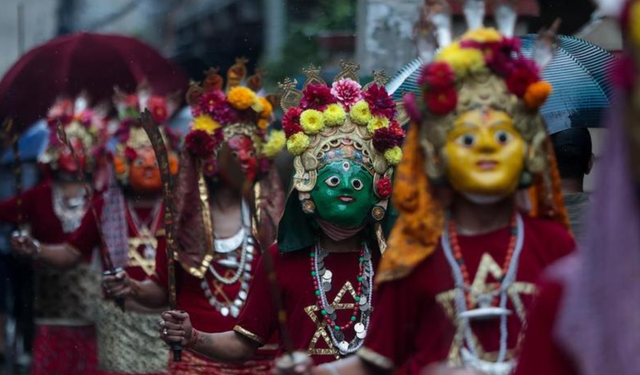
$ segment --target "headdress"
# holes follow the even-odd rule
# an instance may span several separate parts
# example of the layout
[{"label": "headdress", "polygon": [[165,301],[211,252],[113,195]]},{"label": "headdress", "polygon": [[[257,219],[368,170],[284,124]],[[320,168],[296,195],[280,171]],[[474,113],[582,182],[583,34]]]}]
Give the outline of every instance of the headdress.
[{"label": "headdress", "polygon": [[[91,109],[85,96],[81,95],[74,100],[70,99],[58,99],[49,110],[46,120],[50,130],[49,144],[39,161],[55,172],[60,171],[65,171],[68,167],[77,168],[73,160],[61,160],[67,148],[58,138],[56,128],[60,122],[75,149],[76,146],[83,148],[75,151],[79,154],[79,161],[85,165],[79,166],[86,172],[92,172],[95,166],[95,156],[93,152],[97,152],[99,133],[105,129],[107,122],[106,111],[99,108]],[[65,166],[69,162],[73,165]]]},{"label": "headdress", "polygon": [[[374,81],[362,88],[356,73],[360,66],[350,62],[341,62],[341,70],[329,87],[320,76],[320,69],[312,66],[303,71],[307,77],[302,91],[297,89],[295,80],[286,79],[280,86],[283,91],[281,105],[284,110],[283,127],[287,137],[287,147],[294,156],[294,168],[293,187],[297,192],[296,197],[290,196],[280,228],[300,227],[307,219],[300,220],[301,209],[308,213],[314,210],[314,204],[310,197],[310,193],[316,185],[319,169],[336,160],[351,160],[366,169],[373,176],[373,191],[379,202],[373,207],[372,216],[376,222],[376,231],[382,252],[386,246],[379,223],[385,218],[391,191],[391,184],[394,168],[402,158],[401,145],[406,134],[398,121],[398,109],[384,86],[387,80],[383,73],[374,73]],[[285,233],[281,230],[279,234],[279,247],[281,251],[292,251],[311,245],[315,239],[308,228],[305,235],[304,230],[296,230],[296,238],[285,239]]]},{"label": "headdress", "polygon": [[187,100],[194,118],[191,129],[185,139],[186,150],[202,161],[204,175],[214,175],[218,172],[215,163],[216,153],[222,143],[237,135],[244,135],[250,138],[257,153],[261,160],[262,172],[266,172],[270,165],[268,161],[274,158],[283,149],[285,141],[284,134],[279,131],[273,131],[267,135],[268,126],[273,120],[273,105],[266,96],[260,96],[262,85],[262,71],[257,70],[255,74],[247,78],[246,59],[238,58],[227,74],[226,88],[224,85],[224,80],[216,68],[212,68],[207,71],[205,80],[201,83],[192,83],[187,95]]},{"label": "headdress", "polygon": [[[165,124],[175,110],[175,104],[171,97],[165,97],[151,94],[149,86],[144,83],[138,87],[136,93],[124,93],[116,87],[114,98],[114,104],[117,110],[119,124],[115,133],[114,168],[115,175],[119,183],[124,186],[128,185],[130,163],[137,157],[137,150],[145,148],[152,148],[152,144],[144,130],[139,123],[140,113],[146,109],[150,111],[152,118],[161,129],[165,142],[170,153],[179,149],[180,138],[170,130]],[[177,164],[171,168],[177,172]]]},{"label": "headdress", "polygon": [[[259,169],[256,176],[250,176],[246,181],[254,185],[246,197],[254,221],[252,226],[253,236],[265,247],[273,242],[278,219],[282,211],[282,184],[272,161],[284,147],[286,139],[283,132],[274,130],[268,133],[268,127],[273,120],[273,106],[267,97],[262,95],[262,72],[258,70],[254,75],[247,77],[246,60],[239,58],[227,73],[226,86],[224,80],[216,68],[208,69],[203,83],[192,83],[186,97],[194,119],[190,130],[185,139],[185,148],[180,161],[176,206],[178,226],[179,257],[181,266],[195,277],[204,277],[213,258],[213,225],[209,206],[210,196],[206,177],[216,176],[218,172],[217,155],[222,145],[237,136],[244,136],[251,140]],[[260,201],[269,200],[270,204],[262,211]]]},{"label": "headdress", "polygon": [[[442,148],[457,116],[474,108],[489,107],[505,112],[512,117],[514,126],[526,143],[525,168],[521,181],[522,187],[529,185],[531,215],[556,219],[568,227],[568,222],[559,187],[559,176],[551,143],[538,110],[551,92],[551,85],[540,80],[540,71],[551,59],[551,43],[538,42],[533,61],[524,57],[517,38],[512,38],[514,22],[504,22],[505,18],[514,20],[513,9],[505,9],[512,14],[496,20],[502,32],[481,26],[485,8],[482,2],[470,0],[465,2],[465,15],[471,30],[450,45],[444,36],[450,35],[450,30],[445,30],[450,23],[442,22],[446,8],[435,14],[427,14],[429,26],[438,23],[439,30],[430,30],[440,37],[441,51],[435,55],[435,46],[428,41],[430,37],[434,44],[437,40],[428,32],[422,36],[422,58],[427,59],[421,68],[420,95],[409,94],[404,97],[405,109],[414,122],[405,146],[405,158],[398,169],[398,175],[394,189],[394,200],[401,214],[389,240],[391,250],[382,263],[378,281],[382,281],[405,276],[418,263],[435,251],[443,224],[443,211],[430,186],[444,177],[445,169]],[[503,0],[498,6],[508,7],[510,3]]]}]

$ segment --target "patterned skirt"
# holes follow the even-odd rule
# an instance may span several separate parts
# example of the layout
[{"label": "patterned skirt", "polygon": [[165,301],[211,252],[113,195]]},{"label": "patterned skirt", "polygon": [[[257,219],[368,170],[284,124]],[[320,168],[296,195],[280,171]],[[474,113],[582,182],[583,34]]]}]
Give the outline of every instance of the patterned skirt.
[{"label": "patterned skirt", "polygon": [[273,358],[259,358],[240,364],[229,364],[212,361],[204,358],[184,349],[181,362],[175,362],[171,359],[169,366],[169,375],[247,375],[251,374],[260,375],[266,375],[271,373],[273,362]]},{"label": "patterned skirt", "polygon": [[37,325],[33,349],[32,375],[75,375],[79,374],[92,375],[97,375],[97,359],[96,334],[94,326],[68,326],[46,325]]}]

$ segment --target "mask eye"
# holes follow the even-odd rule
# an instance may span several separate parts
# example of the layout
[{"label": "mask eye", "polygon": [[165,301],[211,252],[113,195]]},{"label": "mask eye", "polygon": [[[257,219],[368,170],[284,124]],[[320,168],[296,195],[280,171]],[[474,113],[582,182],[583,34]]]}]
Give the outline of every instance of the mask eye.
[{"label": "mask eye", "polygon": [[467,147],[473,147],[476,143],[476,138],[475,134],[469,133],[459,136],[456,140],[456,142],[460,145]]},{"label": "mask eye", "polygon": [[496,140],[499,144],[504,145],[508,143],[511,139],[512,138],[511,134],[506,131],[502,130],[496,132],[494,136]]},{"label": "mask eye", "polygon": [[144,163],[142,159],[137,159],[134,161],[134,165],[138,167],[140,167],[144,165]]},{"label": "mask eye", "polygon": [[325,182],[329,187],[335,187],[339,185],[340,183],[340,179],[338,176],[334,175],[326,179]]},{"label": "mask eye", "polygon": [[351,183],[354,189],[358,191],[360,191],[364,186],[363,182],[362,181],[358,179],[353,179]]},{"label": "mask eye", "polygon": [[238,152],[234,152],[236,151],[232,152],[232,156],[237,159],[239,156]]}]

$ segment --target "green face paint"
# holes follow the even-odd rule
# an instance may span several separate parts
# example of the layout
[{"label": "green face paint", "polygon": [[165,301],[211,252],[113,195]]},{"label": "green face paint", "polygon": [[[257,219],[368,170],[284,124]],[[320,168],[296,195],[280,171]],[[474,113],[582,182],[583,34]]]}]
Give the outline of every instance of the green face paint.
[{"label": "green face paint", "polygon": [[311,193],[311,197],[315,204],[317,213],[320,218],[341,227],[355,227],[362,224],[377,201],[373,191],[373,179],[370,173],[359,165],[346,161],[334,162],[325,166],[318,171],[318,179],[316,185]]}]

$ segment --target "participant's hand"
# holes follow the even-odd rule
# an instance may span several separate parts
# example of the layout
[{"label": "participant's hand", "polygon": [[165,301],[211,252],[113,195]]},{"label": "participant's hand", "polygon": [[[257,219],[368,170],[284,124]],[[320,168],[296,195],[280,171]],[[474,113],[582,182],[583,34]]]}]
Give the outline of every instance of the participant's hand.
[{"label": "participant's hand", "polygon": [[109,299],[115,299],[131,297],[136,293],[136,282],[129,277],[124,270],[120,269],[114,274],[104,274],[103,277],[102,284],[106,294]]},{"label": "participant's hand", "polygon": [[276,359],[275,364],[275,369],[274,374],[279,375],[302,375],[311,374],[311,370],[313,366],[313,362],[307,354],[303,352],[295,352],[290,354],[286,354]]},{"label": "participant's hand", "polygon": [[159,328],[160,338],[166,343],[170,345],[175,344],[179,344],[184,347],[189,347],[193,346],[194,330],[190,321],[190,317],[186,312],[182,311],[170,310],[172,311],[166,311],[161,314],[162,319],[159,323]]},{"label": "participant's hand", "polygon": [[14,232],[10,241],[10,243],[14,252],[17,256],[34,260],[38,258],[40,254],[41,250],[39,242],[29,235],[22,234],[21,232]]},{"label": "participant's hand", "polygon": [[475,370],[457,367],[455,368],[449,367],[445,365],[433,365],[426,368],[422,371],[421,375],[484,375],[484,373],[479,372]]}]

